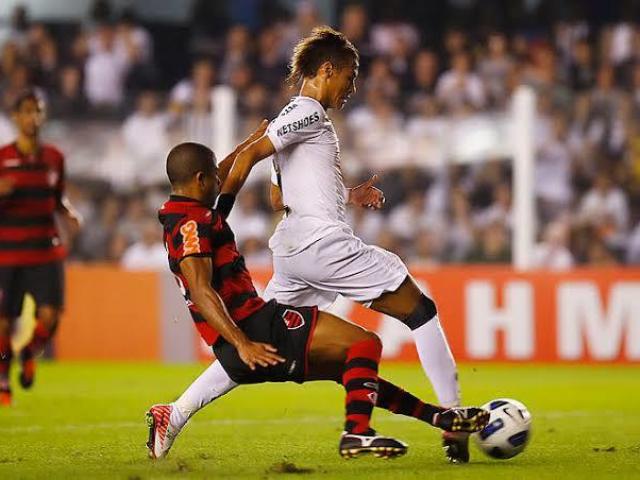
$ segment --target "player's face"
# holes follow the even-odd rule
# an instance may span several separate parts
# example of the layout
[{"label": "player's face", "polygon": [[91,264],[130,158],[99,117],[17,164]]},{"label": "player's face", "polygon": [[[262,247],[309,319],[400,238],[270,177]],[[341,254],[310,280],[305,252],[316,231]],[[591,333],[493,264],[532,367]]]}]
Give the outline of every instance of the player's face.
[{"label": "player's face", "polygon": [[356,92],[355,82],[358,75],[359,66],[357,62],[353,62],[352,64],[337,69],[334,74],[331,104],[330,103],[331,108],[342,109],[352,94]]},{"label": "player's face", "polygon": [[41,103],[33,99],[27,99],[21,103],[20,108],[14,112],[13,116],[16,126],[21,134],[31,137],[37,136],[40,128],[43,123],[45,118],[44,110]]}]

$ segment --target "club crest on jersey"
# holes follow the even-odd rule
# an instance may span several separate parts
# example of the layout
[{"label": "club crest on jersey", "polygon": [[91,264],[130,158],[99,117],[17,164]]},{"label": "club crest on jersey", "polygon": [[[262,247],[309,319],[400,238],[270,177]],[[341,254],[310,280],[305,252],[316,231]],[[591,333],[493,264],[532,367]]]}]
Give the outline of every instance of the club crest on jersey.
[{"label": "club crest on jersey", "polygon": [[305,323],[304,317],[298,312],[293,310],[287,309],[283,314],[283,319],[286,325],[289,330],[294,330],[302,327]]}]

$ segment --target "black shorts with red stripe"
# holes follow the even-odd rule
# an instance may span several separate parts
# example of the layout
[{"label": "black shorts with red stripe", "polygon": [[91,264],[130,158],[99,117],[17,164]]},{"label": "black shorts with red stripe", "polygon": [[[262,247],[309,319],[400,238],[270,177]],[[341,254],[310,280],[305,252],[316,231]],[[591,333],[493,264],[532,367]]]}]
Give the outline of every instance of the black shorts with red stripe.
[{"label": "black shorts with red stripe", "polygon": [[62,308],[64,300],[64,268],[62,260],[38,265],[16,266],[6,266],[0,265],[0,316],[11,318],[15,318],[20,315],[24,298],[27,293],[32,295],[37,306],[47,305],[58,308]]},{"label": "black shorts with red stripe", "polygon": [[252,371],[241,359],[236,349],[220,336],[213,346],[213,351],[223,367],[232,380],[239,384],[251,384],[269,382],[282,382],[291,381],[303,384],[307,375],[308,367],[308,355],[311,342],[317,321],[318,311],[317,307],[293,307],[279,304],[274,299],[249,317],[238,323],[238,327],[244,332],[251,341],[270,344],[277,349],[277,354],[284,358],[285,362],[272,366],[264,367],[258,366]]}]

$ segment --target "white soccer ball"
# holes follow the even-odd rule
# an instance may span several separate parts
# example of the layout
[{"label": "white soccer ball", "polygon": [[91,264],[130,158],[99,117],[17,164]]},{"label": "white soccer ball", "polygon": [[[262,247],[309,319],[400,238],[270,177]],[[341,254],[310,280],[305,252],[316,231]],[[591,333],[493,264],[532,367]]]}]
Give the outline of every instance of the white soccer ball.
[{"label": "white soccer ball", "polygon": [[479,448],[489,456],[499,459],[508,459],[520,454],[525,448],[530,438],[531,432],[531,415],[525,405],[516,400],[505,398],[490,401],[481,407],[490,412],[490,418],[486,427],[473,435]]}]

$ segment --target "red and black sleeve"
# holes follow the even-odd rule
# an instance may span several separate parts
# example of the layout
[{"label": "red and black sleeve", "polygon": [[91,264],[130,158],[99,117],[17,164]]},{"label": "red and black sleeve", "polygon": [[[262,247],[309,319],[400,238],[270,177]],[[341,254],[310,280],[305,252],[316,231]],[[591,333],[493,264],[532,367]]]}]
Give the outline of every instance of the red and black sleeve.
[{"label": "red and black sleeve", "polygon": [[173,232],[174,244],[177,247],[175,251],[175,259],[178,263],[184,259],[191,256],[200,257],[213,257],[213,251],[211,239],[212,223],[212,213],[210,210],[198,209],[198,211],[191,213],[183,218],[183,220],[177,224]]},{"label": "red and black sleeve", "polygon": [[235,195],[226,193],[219,195],[216,206],[216,210],[222,217],[222,218],[226,219],[230,213],[232,209],[236,199]]}]

